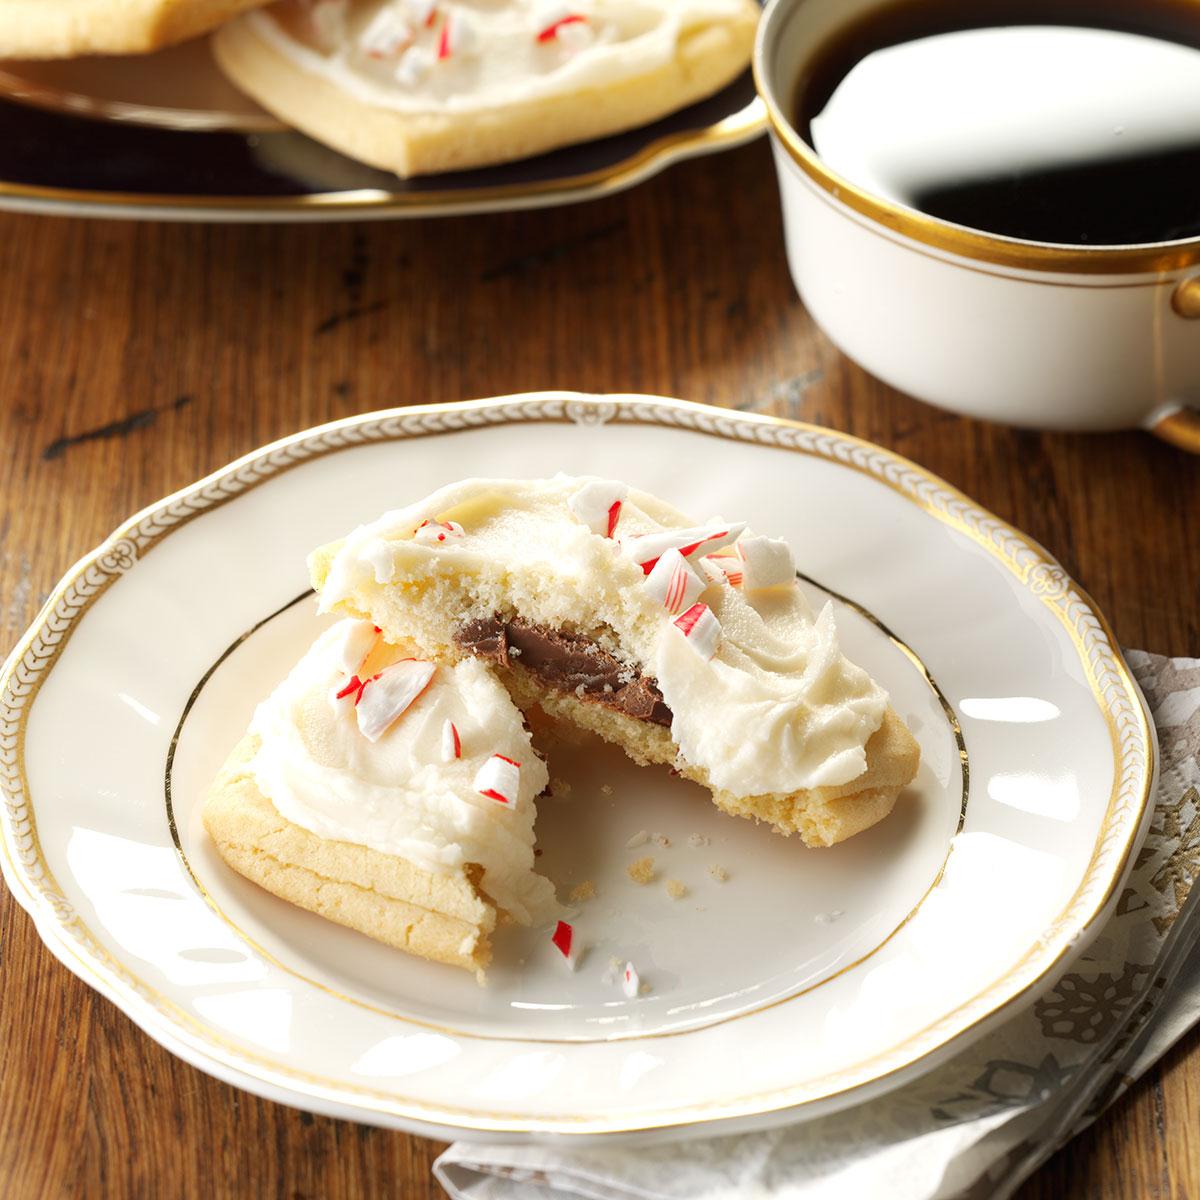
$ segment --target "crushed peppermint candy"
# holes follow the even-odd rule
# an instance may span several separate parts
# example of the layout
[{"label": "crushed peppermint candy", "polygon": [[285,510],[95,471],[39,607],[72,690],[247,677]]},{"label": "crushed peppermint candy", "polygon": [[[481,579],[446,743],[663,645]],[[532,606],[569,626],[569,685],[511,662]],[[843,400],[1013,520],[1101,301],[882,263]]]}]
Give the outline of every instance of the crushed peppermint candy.
[{"label": "crushed peppermint candy", "polygon": [[359,46],[363,53],[374,59],[396,58],[413,41],[413,30],[397,9],[390,5],[379,10],[363,31],[359,39]]},{"label": "crushed peppermint candy", "polygon": [[394,71],[394,77],[403,86],[411,88],[420,83],[430,71],[434,62],[433,55],[428,49],[413,45],[402,53]]},{"label": "crushed peppermint candy", "polygon": [[535,6],[533,19],[536,39],[542,44],[560,37],[563,30],[587,22],[587,17],[583,10],[587,5],[578,2],[570,4],[557,0],[543,0]]},{"label": "crushed peppermint candy", "polygon": [[438,544],[454,539],[463,537],[465,532],[462,526],[455,521],[441,522],[430,520],[424,520],[414,533],[414,541],[424,544]]},{"label": "crushed peppermint candy", "polygon": [[738,539],[746,528],[745,523],[729,524],[714,523],[703,527],[668,529],[653,533],[632,536],[622,541],[622,546],[642,568],[644,573],[649,575],[661,556],[669,549],[676,548],[684,558],[690,558],[701,551],[708,554]]},{"label": "crushed peppermint candy", "polygon": [[585,48],[593,42],[596,36],[591,23],[585,19],[578,21],[561,23],[556,30],[555,37],[560,46],[570,51],[576,52]]},{"label": "crushed peppermint candy", "polygon": [[499,803],[507,805],[515,804],[519,793],[520,775],[520,763],[499,754],[493,754],[481,767],[475,777],[473,785],[476,791],[482,795]]},{"label": "crushed peppermint candy", "polygon": [[751,590],[796,583],[796,567],[790,547],[784,540],[764,537],[751,537],[740,539],[736,546],[737,553],[742,562],[743,585],[746,589]]},{"label": "crushed peppermint candy", "polygon": [[704,556],[701,560],[701,565],[710,579],[715,582],[726,582],[733,587],[741,587],[744,581],[744,565],[736,550],[740,542],[732,547],[728,547],[715,554]]},{"label": "crushed peppermint candy", "polygon": [[678,614],[693,603],[705,588],[705,583],[691,567],[677,548],[671,547],[663,553],[645,578],[644,585],[649,593],[672,615]]},{"label": "crushed peppermint candy", "polygon": [[339,647],[339,665],[344,672],[351,675],[357,675],[367,657],[375,645],[380,633],[379,628],[364,621],[356,621],[349,624]]},{"label": "crushed peppermint candy", "polygon": [[360,685],[355,702],[355,709],[359,730],[370,742],[376,742],[425,690],[436,672],[436,664],[410,659],[405,659],[393,664]]},{"label": "crushed peppermint candy", "polygon": [[572,971],[576,970],[579,958],[583,949],[581,942],[576,933],[574,926],[565,921],[559,920],[551,937],[552,944]]},{"label": "crushed peppermint candy", "polygon": [[367,683],[371,682],[377,677],[371,676],[364,682],[356,673],[351,675],[349,679],[334,695],[335,702],[350,698],[354,707],[358,706]]},{"label": "crushed peppermint candy", "polygon": [[831,924],[844,915],[843,910],[835,910],[837,909],[817,914],[813,918],[816,923],[824,925]]},{"label": "crushed peppermint candy", "polygon": [[719,645],[721,636],[721,625],[709,607],[702,603],[696,603],[671,623],[684,636],[690,646],[705,660],[712,660]]},{"label": "crushed peppermint candy", "polygon": [[443,724],[441,744],[442,756],[443,761],[449,763],[462,757],[461,739],[457,728],[453,721],[447,719]]},{"label": "crushed peppermint candy", "polygon": [[644,845],[649,841],[649,833],[644,830],[640,830],[629,838],[625,844],[627,849],[634,849]]},{"label": "crushed peppermint candy", "polygon": [[439,39],[436,58],[439,62],[456,55],[469,53],[475,49],[478,40],[474,26],[462,11],[457,11],[451,15],[447,15]]},{"label": "crushed peppermint candy", "polygon": [[432,26],[436,17],[437,7],[437,0],[402,0],[402,5],[410,21],[419,26],[423,25],[427,27]]},{"label": "crushed peppermint candy", "polygon": [[612,539],[618,522],[624,500],[628,492],[628,486],[616,482],[593,480],[582,485],[568,500],[568,507],[575,516],[594,533]]},{"label": "crushed peppermint candy", "polygon": [[634,998],[638,995],[640,988],[640,977],[632,962],[627,961],[622,972],[621,981],[622,990],[626,997]]}]

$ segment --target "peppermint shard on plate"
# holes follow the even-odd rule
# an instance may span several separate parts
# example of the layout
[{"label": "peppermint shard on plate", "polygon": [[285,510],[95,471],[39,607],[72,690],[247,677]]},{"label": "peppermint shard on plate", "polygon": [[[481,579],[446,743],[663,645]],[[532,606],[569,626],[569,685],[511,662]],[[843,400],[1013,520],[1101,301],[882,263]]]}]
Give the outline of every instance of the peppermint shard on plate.
[{"label": "peppermint shard on plate", "polygon": [[[595,732],[642,764],[665,764],[708,788],[721,810],[764,822],[815,847],[837,843],[885,818],[919,766],[918,745],[878,685],[840,652],[831,605],[814,614],[798,583],[788,545],[720,517],[697,523],[657,498],[613,481],[559,477],[538,481],[472,479],[453,484],[313,552],[309,566],[324,609],[373,623],[390,639],[415,644],[422,658],[449,667],[481,659],[493,665],[516,703]],[[455,527],[456,536],[439,542],[417,535],[430,521]]]},{"label": "peppermint shard on plate", "polygon": [[478,167],[527,157],[648,124],[713,94],[742,74],[749,62],[759,9],[754,0],[401,0],[281,0],[269,8],[228,24],[213,41],[216,60],[235,84],[284,121],[352,158],[407,176]]},{"label": "peppermint shard on plate", "polygon": [[490,937],[499,921],[540,926],[559,914],[552,883],[534,871],[535,798],[548,782],[547,768],[531,747],[522,716],[486,663],[470,658],[439,664],[396,646],[368,621],[343,620],[326,631],[257,710],[248,732],[230,756],[205,800],[203,823],[228,866],[285,900],[409,953],[483,973],[491,957]]}]

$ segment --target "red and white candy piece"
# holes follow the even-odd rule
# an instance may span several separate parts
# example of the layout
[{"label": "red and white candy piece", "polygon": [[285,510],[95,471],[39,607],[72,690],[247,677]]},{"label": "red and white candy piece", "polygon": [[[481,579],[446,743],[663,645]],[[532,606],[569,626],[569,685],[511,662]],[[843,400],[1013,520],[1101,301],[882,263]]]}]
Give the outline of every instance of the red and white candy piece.
[{"label": "red and white candy piece", "polygon": [[534,18],[535,34],[538,42],[545,43],[558,39],[564,29],[587,22],[587,18],[580,3],[569,4],[556,0],[549,0],[535,5]]},{"label": "red and white candy piece", "polygon": [[744,586],[750,590],[796,583],[796,570],[793,555],[787,543],[783,540],[764,537],[741,538],[736,547],[743,564]]},{"label": "red and white candy piece", "polygon": [[696,603],[671,623],[686,638],[689,645],[705,660],[710,660],[715,654],[721,638],[721,625],[708,606],[702,603]]},{"label": "red and white candy piece", "polygon": [[424,520],[414,533],[414,542],[431,545],[444,543],[450,540],[463,537],[465,532],[462,526],[455,521],[440,522],[432,520]]},{"label": "red and white candy piece", "polygon": [[632,963],[627,961],[622,972],[621,981],[622,990],[626,997],[635,998],[639,994],[640,984],[640,977]]},{"label": "red and white candy piece", "polygon": [[565,921],[559,920],[551,937],[552,944],[570,969],[575,972],[583,947],[574,927]]},{"label": "red and white candy piece", "polygon": [[443,761],[448,763],[461,758],[461,740],[458,729],[454,723],[448,719],[443,723],[442,736],[442,755]]},{"label": "red and white candy piece", "polygon": [[474,778],[473,786],[480,794],[501,804],[514,805],[518,799],[520,779],[520,763],[499,754],[493,754],[481,767]]},{"label": "red and white candy piece", "polygon": [[475,48],[477,41],[476,31],[474,26],[463,12],[457,11],[447,16],[440,35],[436,57],[438,61],[443,61],[453,56],[469,53]]},{"label": "red and white candy piece", "polygon": [[394,77],[403,86],[411,88],[420,83],[430,71],[434,63],[433,53],[424,47],[412,46],[401,53],[394,72]]},{"label": "red and white candy piece", "polygon": [[568,506],[573,514],[595,534],[612,538],[618,522],[623,502],[628,492],[627,485],[614,482],[595,480],[583,484],[568,500]]},{"label": "red and white candy piece", "polygon": [[413,30],[396,8],[389,5],[378,11],[359,37],[359,45],[364,54],[373,59],[388,59],[398,57],[402,50],[413,41]]},{"label": "red and white candy piece", "polygon": [[356,704],[356,715],[360,733],[370,741],[375,743],[426,689],[436,672],[435,663],[406,659],[393,664],[362,684]]},{"label": "red and white candy piece", "polygon": [[334,695],[335,701],[350,700],[353,706],[357,707],[367,683],[372,681],[374,677],[364,681],[355,673],[351,675],[347,681]]},{"label": "red and white candy piece", "polygon": [[662,554],[644,581],[644,585],[650,594],[661,603],[670,615],[678,614],[692,604],[704,589],[705,584],[677,549],[671,548]]},{"label": "red and white candy piece", "polygon": [[700,560],[702,568],[713,582],[727,582],[734,587],[740,587],[744,581],[744,565],[735,547],[727,547],[715,554],[705,556]]},{"label": "red and white candy piece", "polygon": [[746,527],[744,522],[730,525],[713,524],[703,527],[664,530],[660,532],[633,536],[622,541],[622,546],[642,568],[645,574],[649,574],[661,556],[669,549],[677,549],[683,557],[689,558],[700,552],[708,554],[738,539]]},{"label": "red and white candy piece", "polygon": [[438,4],[436,0],[403,0],[403,6],[406,16],[414,25],[430,27],[435,21]]},{"label": "red and white candy piece", "polygon": [[338,650],[338,658],[340,669],[347,674],[354,675],[358,673],[364,661],[375,645],[380,633],[377,627],[366,621],[348,622]]}]

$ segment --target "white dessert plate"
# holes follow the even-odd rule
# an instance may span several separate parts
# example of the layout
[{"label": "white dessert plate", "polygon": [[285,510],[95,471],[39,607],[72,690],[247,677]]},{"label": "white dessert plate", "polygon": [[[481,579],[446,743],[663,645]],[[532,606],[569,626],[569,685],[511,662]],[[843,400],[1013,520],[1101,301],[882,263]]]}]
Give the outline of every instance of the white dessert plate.
[{"label": "white dessert plate", "polygon": [[212,60],[207,39],[199,39],[150,55],[41,62],[0,62],[0,209],[75,215],[217,221],[312,221],[433,216],[539,207],[596,198],[638,184],[677,161],[737,146],[759,136],[765,128],[765,113],[748,71],[716,95],[641,128],[509,164],[407,180],[350,159],[283,125],[231,86]]},{"label": "white dessert plate", "polygon": [[[8,661],[0,685],[4,877],[55,954],[167,1048],[203,1069],[277,1101],[442,1137],[657,1136],[764,1125],[828,1111],[911,1078],[1029,995],[1040,978],[1087,938],[1117,894],[1146,816],[1156,761],[1145,708],[1102,616],[1044,550],[920,468],[880,448],[828,430],[656,398],[540,394],[357,416],[271,445],[135,516],[67,574]],[[307,591],[305,552],[385,510],[465,475],[546,475],[558,471],[622,477],[702,518],[719,513],[791,541],[814,602],[832,597],[844,648],[882,682],[922,745],[921,773],[886,822],[832,850],[814,850],[716,811],[698,787],[586,743],[553,751],[554,796],[538,803],[539,866],[567,891],[591,880],[597,896],[580,904],[575,924],[590,949],[572,975],[539,931],[501,930],[486,989],[460,970],[412,959],[274,899],[226,869],[197,819],[205,789],[254,710],[323,624]],[[647,990],[631,1000],[611,978],[610,960],[634,962]],[[646,854],[655,858],[656,880],[639,887],[625,869]]]}]

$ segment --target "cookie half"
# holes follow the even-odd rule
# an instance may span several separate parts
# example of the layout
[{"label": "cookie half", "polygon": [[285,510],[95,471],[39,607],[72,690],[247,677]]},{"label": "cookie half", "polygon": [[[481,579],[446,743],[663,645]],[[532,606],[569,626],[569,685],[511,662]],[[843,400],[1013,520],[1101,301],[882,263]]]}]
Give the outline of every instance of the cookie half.
[{"label": "cookie half", "polygon": [[531,745],[520,714],[486,664],[468,661],[452,667],[422,662],[383,640],[369,623],[345,621],[327,631],[258,709],[249,731],[233,751],[205,798],[202,820],[223,860],[237,872],[280,898],[412,954],[482,973],[491,959],[491,935],[499,923],[549,923],[560,914],[552,883],[533,870],[535,802],[549,775]]}]

